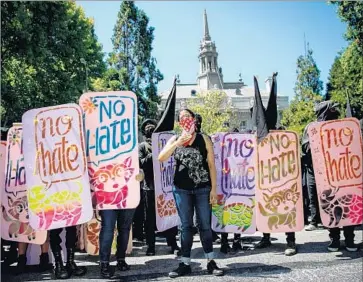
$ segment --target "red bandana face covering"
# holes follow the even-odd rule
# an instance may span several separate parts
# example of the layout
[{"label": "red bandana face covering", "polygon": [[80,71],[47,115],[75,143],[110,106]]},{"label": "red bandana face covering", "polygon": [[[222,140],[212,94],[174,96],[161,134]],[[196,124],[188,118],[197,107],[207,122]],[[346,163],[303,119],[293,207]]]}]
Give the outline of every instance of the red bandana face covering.
[{"label": "red bandana face covering", "polygon": [[[193,135],[193,134],[195,131],[195,122],[194,118],[190,117],[182,117],[179,123],[183,130],[182,135],[188,134]],[[185,146],[189,143],[190,139],[185,143],[182,145]]]}]

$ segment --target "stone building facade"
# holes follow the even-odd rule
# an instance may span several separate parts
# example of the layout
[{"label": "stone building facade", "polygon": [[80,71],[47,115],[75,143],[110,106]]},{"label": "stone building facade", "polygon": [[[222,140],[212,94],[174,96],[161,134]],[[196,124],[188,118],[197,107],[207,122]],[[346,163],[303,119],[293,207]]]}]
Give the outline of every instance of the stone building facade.
[{"label": "stone building facade", "polygon": [[[254,101],[254,87],[245,85],[240,75],[238,82],[224,82],[222,69],[218,63],[218,54],[215,42],[211,40],[210,36],[206,11],[204,11],[204,35],[199,48],[199,74],[196,83],[190,84],[186,84],[182,83],[178,80],[176,92],[176,109],[178,110],[186,106],[187,101],[196,97],[197,93],[213,90],[217,89],[226,93],[233,107],[233,111],[237,117],[238,123],[236,126],[240,129],[248,129],[252,128],[250,113],[250,109],[253,105]],[[270,77],[265,80],[265,89],[260,89],[263,103],[267,107],[272,78]],[[279,120],[281,115],[281,111],[289,106],[289,97],[278,94],[277,101],[279,113]],[[169,89],[160,93],[161,99],[160,109],[164,109],[167,98],[171,90]]]}]

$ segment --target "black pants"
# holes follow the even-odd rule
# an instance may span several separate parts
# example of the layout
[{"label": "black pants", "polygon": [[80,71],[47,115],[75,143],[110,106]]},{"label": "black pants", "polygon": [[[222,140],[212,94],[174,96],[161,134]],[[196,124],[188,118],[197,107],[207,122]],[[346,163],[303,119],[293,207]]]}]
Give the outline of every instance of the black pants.
[{"label": "black pants", "polygon": [[310,215],[310,210],[309,205],[310,205],[308,189],[306,178],[306,168],[303,164],[301,165],[302,171],[302,183],[303,201],[304,220],[304,223],[307,225],[309,223],[308,218]]},{"label": "black pants", "polygon": [[309,200],[311,219],[310,224],[317,226],[321,222],[319,208],[318,198],[316,185],[314,171],[313,172],[313,167],[309,165],[305,165],[306,173],[306,183],[308,190]]},{"label": "black pants", "polygon": [[143,190],[141,190],[140,194],[141,198],[140,202],[137,208],[136,208],[133,220],[133,238],[136,238],[142,240],[144,239],[144,205],[143,194]]},{"label": "black pants", "polygon": [[[150,247],[155,247],[155,239],[156,223],[156,219],[155,196],[155,190],[143,190],[143,202],[145,214],[145,226],[146,244]],[[163,232],[166,238],[168,246],[173,247],[177,246],[176,237],[178,230],[177,226]]]},{"label": "black pants", "polygon": [[[292,242],[290,243],[295,243],[296,238],[295,237],[295,232],[287,232],[286,234],[285,232],[286,238],[287,243]],[[268,239],[269,241],[270,237],[270,233],[263,233],[263,237],[264,239]]]},{"label": "black pants", "polygon": [[[345,242],[353,242],[354,240],[355,235],[354,232],[355,226],[345,226],[344,228],[343,226],[343,231],[345,239]],[[329,231],[329,236],[331,240],[338,241],[340,240],[340,228],[330,228]]]},{"label": "black pants", "polygon": [[[228,242],[228,233],[221,233],[221,244],[229,243]],[[239,241],[241,238],[241,234],[234,234],[234,241]]]},{"label": "black pants", "polygon": [[[53,253],[56,253],[61,251],[62,250],[61,245],[62,239],[61,241],[60,235],[63,230],[63,228],[58,228],[60,229],[54,229],[49,231],[50,235],[50,245]],[[67,249],[75,248],[76,247],[77,235],[77,231],[76,226],[65,227],[66,231],[66,240],[65,244]]]}]

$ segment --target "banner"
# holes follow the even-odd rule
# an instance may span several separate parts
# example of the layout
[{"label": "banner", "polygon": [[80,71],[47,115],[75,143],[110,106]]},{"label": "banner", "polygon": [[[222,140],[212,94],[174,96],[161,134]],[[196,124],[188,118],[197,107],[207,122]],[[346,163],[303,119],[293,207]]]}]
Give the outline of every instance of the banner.
[{"label": "banner", "polygon": [[[29,224],[29,217],[28,208],[26,175],[24,165],[23,149],[22,126],[14,126],[9,129],[8,133],[6,151],[1,153],[3,156],[1,159],[1,176],[0,180],[3,188],[2,196],[1,237],[6,240],[36,244],[43,244],[46,240],[47,232],[41,231],[35,231]],[[3,143],[2,141],[1,150],[4,151]]]},{"label": "banner", "polygon": [[140,183],[134,179],[139,172],[138,145],[138,130],[137,123],[138,119],[137,108],[137,99],[134,93],[127,91],[119,92],[108,92],[100,93],[96,92],[86,93],[82,95],[79,102],[83,110],[83,114],[85,126],[85,136],[87,152],[88,169],[93,193],[92,197],[94,206],[97,210],[114,209],[128,209],[137,207],[140,199]]},{"label": "banner", "polygon": [[257,162],[258,174],[258,181],[256,194],[257,206],[257,227],[258,231],[266,233],[293,232],[301,231],[304,226],[301,169],[300,148],[298,135],[294,132],[290,131],[278,131],[276,130],[269,133],[261,142],[258,146]]},{"label": "banner", "polygon": [[92,207],[89,180],[88,176],[83,131],[82,114],[79,106],[74,104],[56,106],[32,110],[25,113],[22,118],[23,122],[24,152],[27,179],[30,225],[36,230],[48,230],[77,225],[87,222],[92,218]]},{"label": "banner", "polygon": [[251,134],[231,133],[218,133],[212,136],[212,140],[214,147],[215,162],[217,173],[217,203],[212,206],[212,229],[217,232],[235,233],[252,234],[256,232],[255,205],[255,176],[256,148],[256,136]]},{"label": "banner", "polygon": [[322,122],[317,122],[311,123],[308,127],[308,133],[312,156],[320,209],[320,214],[323,225],[329,228],[363,224],[363,173],[362,164],[363,158],[361,129],[358,120],[354,118],[345,118],[345,119]]},{"label": "banner", "polygon": [[155,191],[156,224],[158,232],[161,232],[167,230],[180,224],[180,219],[177,210],[173,194],[172,192],[175,168],[175,162],[173,156],[164,162],[159,162],[158,157],[159,154],[171,137],[175,134],[171,132],[162,132],[160,133],[156,133],[152,135],[152,150],[153,160]]}]

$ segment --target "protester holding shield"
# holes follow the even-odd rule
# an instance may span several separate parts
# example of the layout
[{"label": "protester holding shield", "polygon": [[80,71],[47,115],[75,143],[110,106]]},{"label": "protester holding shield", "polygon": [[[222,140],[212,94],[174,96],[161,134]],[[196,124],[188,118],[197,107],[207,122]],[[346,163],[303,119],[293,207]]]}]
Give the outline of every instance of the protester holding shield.
[{"label": "protester holding shield", "polygon": [[159,155],[159,161],[165,161],[172,155],[174,155],[176,166],[174,177],[174,185],[173,192],[179,216],[181,220],[181,262],[178,268],[169,273],[169,277],[173,278],[191,273],[190,258],[193,241],[193,221],[194,207],[196,210],[197,218],[199,222],[201,239],[205,255],[208,261],[207,268],[209,273],[218,276],[224,275],[224,271],[219,268],[214,260],[211,221],[211,204],[216,202],[216,171],[214,159],[213,145],[210,138],[195,131],[195,115],[190,109],[185,109],[180,112],[178,118],[179,124],[183,130],[182,136],[176,136],[171,138]]},{"label": "protester holding shield", "polygon": [[[339,118],[340,114],[338,108],[339,104],[331,101],[325,101],[318,104],[315,108],[315,113],[317,117],[317,121],[320,122],[335,120]],[[345,244],[346,250],[352,252],[356,252],[358,249],[354,242],[354,232],[355,226],[351,225],[352,226],[344,226],[343,229],[345,240]],[[328,251],[335,252],[339,250],[340,246],[340,227],[335,227],[333,228],[329,228],[329,236],[331,241],[328,247]],[[308,156],[309,156],[308,160],[312,160],[311,148],[307,128],[306,128],[304,133],[302,151]],[[315,211],[319,212],[318,194],[317,196],[316,184],[315,186],[315,190],[311,191],[309,189],[311,203],[310,204],[312,215]],[[310,161],[306,164],[312,173],[311,177],[315,184],[315,176],[313,168],[313,163],[314,162]],[[335,213],[342,218],[342,211],[345,207],[336,206]],[[328,201],[331,197],[334,198],[334,195],[324,194],[324,195]],[[350,202],[348,200],[346,204],[347,206]]]},{"label": "protester holding shield", "polygon": [[[143,202],[145,209],[145,228],[147,249],[146,254],[147,256],[151,256],[155,255],[155,242],[156,218],[154,176],[154,171],[153,167],[151,138],[157,124],[155,120],[146,119],[141,126],[141,131],[145,140],[139,146],[139,150],[140,168],[145,172],[145,178],[142,184]],[[168,246],[171,246],[171,253],[178,252],[180,249],[177,244],[176,237],[178,231],[176,226],[173,228],[165,231]]]},{"label": "protester holding shield", "polygon": [[[126,252],[129,240],[130,231],[135,209],[111,209],[107,210],[100,210],[99,213],[101,217],[101,227],[99,239],[100,252],[101,277],[107,279],[112,279],[116,278],[109,264],[110,260],[112,243],[113,242],[115,226],[117,222],[117,249],[116,253],[117,263],[117,269],[121,271],[125,271],[130,269],[130,267],[125,260]],[[140,174],[136,175],[135,179],[140,182],[145,178],[142,170],[140,170]]]}]

